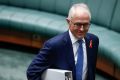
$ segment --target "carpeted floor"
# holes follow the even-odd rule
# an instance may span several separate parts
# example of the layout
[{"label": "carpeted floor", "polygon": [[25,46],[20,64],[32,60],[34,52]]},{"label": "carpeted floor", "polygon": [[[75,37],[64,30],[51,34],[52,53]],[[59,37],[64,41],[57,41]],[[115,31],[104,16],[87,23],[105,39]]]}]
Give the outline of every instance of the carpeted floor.
[{"label": "carpeted floor", "polygon": [[[5,49],[0,49],[0,80],[27,80],[26,75],[26,70],[28,66],[32,60],[34,58],[35,54],[31,54],[26,52],[22,52],[13,50]],[[96,80],[109,80],[104,78],[100,75],[96,74]]]},{"label": "carpeted floor", "polygon": [[0,80],[27,80],[26,75],[26,70],[31,61],[34,56],[33,54],[32,54],[21,52],[9,50],[7,49],[8,50],[4,49],[0,49]]}]

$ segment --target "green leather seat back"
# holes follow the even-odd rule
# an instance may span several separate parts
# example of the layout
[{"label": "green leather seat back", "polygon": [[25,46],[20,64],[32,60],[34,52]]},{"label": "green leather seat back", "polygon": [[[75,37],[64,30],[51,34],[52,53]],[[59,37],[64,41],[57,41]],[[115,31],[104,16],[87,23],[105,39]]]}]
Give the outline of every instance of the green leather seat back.
[{"label": "green leather seat back", "polygon": [[53,12],[55,12],[55,6],[56,8],[55,4],[56,5],[55,1],[56,3],[56,0],[49,0],[51,1],[45,0],[41,0],[40,5],[40,9],[44,11]]},{"label": "green leather seat back", "polygon": [[118,0],[115,10],[115,12],[113,16],[113,18],[111,24],[111,29],[116,31],[119,32],[120,32],[120,0]]},{"label": "green leather seat back", "polygon": [[35,1],[31,0],[0,0],[0,4],[4,4],[12,6],[20,7],[34,9],[40,9],[41,0],[33,0]]},{"label": "green leather seat back", "polygon": [[9,5],[11,5],[19,7],[25,7],[25,1],[27,0],[8,0]]},{"label": "green leather seat back", "polygon": [[86,3],[86,0],[72,0],[72,4],[79,3]]},{"label": "green leather seat back", "polygon": [[0,4],[8,4],[8,0],[0,0]]},{"label": "green leather seat back", "polygon": [[33,0],[35,1],[31,0],[9,0],[9,5],[13,5],[14,6],[28,8],[35,9],[39,9],[40,4],[40,0]]},{"label": "green leather seat back", "polygon": [[99,25],[109,28],[110,23],[112,18],[112,13],[113,15],[114,10],[116,3],[115,5],[116,1],[117,0],[96,0],[90,1],[92,0],[86,0],[86,2],[88,5],[90,9],[92,16],[92,22]]},{"label": "green leather seat back", "polygon": [[64,15],[67,15],[70,7],[72,3],[72,1],[70,0],[56,0],[56,10],[55,8],[56,12],[56,13]]},{"label": "green leather seat back", "polygon": [[42,0],[24,0],[25,3],[25,7],[33,9],[40,9],[41,1]]},{"label": "green leather seat back", "polygon": [[[71,5],[72,1],[70,0],[50,0],[52,1],[45,0],[41,0],[40,7],[41,10],[55,13],[65,15],[69,14],[68,13],[68,11]],[[46,5],[46,3],[47,3],[47,4]]]}]

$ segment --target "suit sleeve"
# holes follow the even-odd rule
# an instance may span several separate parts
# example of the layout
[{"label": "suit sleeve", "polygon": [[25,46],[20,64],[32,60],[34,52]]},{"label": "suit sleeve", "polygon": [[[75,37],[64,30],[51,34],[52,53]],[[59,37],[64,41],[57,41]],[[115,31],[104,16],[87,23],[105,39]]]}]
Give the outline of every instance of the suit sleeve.
[{"label": "suit sleeve", "polygon": [[27,70],[27,79],[30,80],[41,80],[41,76],[44,70],[46,70],[50,65],[48,58],[49,60],[49,56],[51,52],[51,47],[49,43],[45,43],[43,47],[39,52],[39,53],[33,60],[29,66]]}]

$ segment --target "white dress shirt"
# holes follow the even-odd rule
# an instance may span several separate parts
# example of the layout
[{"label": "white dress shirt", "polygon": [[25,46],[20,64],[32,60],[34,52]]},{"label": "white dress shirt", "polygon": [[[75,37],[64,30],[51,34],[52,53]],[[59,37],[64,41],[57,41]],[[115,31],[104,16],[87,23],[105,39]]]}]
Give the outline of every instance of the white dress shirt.
[{"label": "white dress shirt", "polygon": [[[87,74],[87,68],[88,70],[87,65],[87,53],[86,48],[85,39],[84,38],[82,39],[83,41],[82,45],[83,49],[83,57],[84,55],[83,65],[82,78],[82,80],[86,80]],[[70,30],[69,29],[69,33],[72,44],[74,56],[75,62],[76,65],[78,54],[77,52],[79,45],[78,41],[77,43],[78,39],[74,37]]]}]

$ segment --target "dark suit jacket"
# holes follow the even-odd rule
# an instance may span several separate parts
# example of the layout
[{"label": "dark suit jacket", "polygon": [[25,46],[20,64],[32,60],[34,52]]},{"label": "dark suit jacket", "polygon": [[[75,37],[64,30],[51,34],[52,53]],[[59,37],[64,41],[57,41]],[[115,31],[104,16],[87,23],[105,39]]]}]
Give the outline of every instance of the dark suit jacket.
[{"label": "dark suit jacket", "polygon": [[[72,44],[70,38],[68,30],[67,32],[66,32],[51,39],[46,42],[45,43],[43,47],[39,52],[39,54],[35,57],[30,65],[27,70],[27,76],[28,80],[41,80],[41,75],[45,69],[46,70],[48,68],[60,69],[71,70],[73,74],[73,80],[77,80],[75,78],[76,73],[75,70],[75,64],[73,51]],[[97,37],[95,35],[88,33],[87,33],[86,37],[85,37],[87,53],[88,70],[88,74],[87,79],[90,80],[95,80],[95,73],[96,59],[98,48],[99,41]],[[93,42],[90,42],[91,41]]]}]

